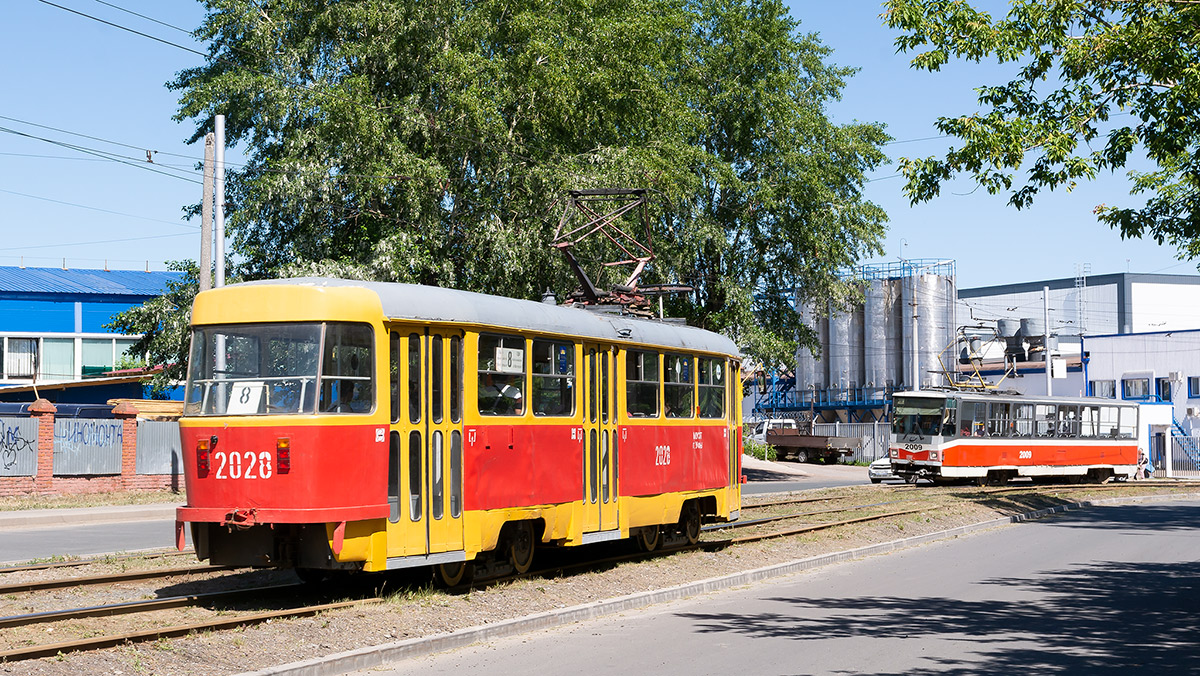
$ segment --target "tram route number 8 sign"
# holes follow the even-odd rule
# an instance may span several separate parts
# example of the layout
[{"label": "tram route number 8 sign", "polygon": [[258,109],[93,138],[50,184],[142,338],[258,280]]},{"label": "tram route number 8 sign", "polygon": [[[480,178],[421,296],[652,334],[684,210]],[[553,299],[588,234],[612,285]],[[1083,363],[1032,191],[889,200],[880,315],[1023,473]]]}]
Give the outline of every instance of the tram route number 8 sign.
[{"label": "tram route number 8 sign", "polygon": [[230,398],[225,412],[232,415],[243,414],[254,414],[258,413],[265,384],[261,381],[240,381],[232,384],[230,390]]},{"label": "tram route number 8 sign", "polygon": [[524,350],[520,349],[497,347],[495,361],[497,372],[506,373],[520,374],[524,372],[523,358],[524,356]]}]

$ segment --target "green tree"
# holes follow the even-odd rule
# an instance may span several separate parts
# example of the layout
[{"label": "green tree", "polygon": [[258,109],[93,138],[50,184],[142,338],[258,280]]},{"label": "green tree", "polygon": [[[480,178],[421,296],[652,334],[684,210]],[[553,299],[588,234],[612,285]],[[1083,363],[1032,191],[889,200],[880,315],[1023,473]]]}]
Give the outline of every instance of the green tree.
[{"label": "green tree", "polygon": [[[207,0],[208,16],[197,34],[211,45],[207,65],[182,72],[171,86],[181,92],[179,119],[196,120],[196,141],[209,129],[213,114],[225,113],[230,142],[245,144],[248,162],[229,175],[230,229],[247,278],[311,272],[442,285],[534,299],[548,286],[562,293],[575,282],[549,243],[559,215],[555,205],[567,190],[602,187],[649,187],[662,196],[652,213],[656,259],[643,280],[691,283],[697,291],[672,301],[672,311],[712,330],[725,331],[761,355],[784,359],[802,328],[786,302],[795,283],[813,300],[844,300],[854,292],[833,273],[878,248],[886,215],[861,197],[864,173],[881,164],[886,133],[876,124],[834,125],[824,107],[838,95],[850,70],[825,64],[830,51],[800,28],[778,0],[482,0],[365,0],[361,2]],[[583,260],[600,260],[591,242],[579,251]]]},{"label": "green tree", "polygon": [[185,379],[190,341],[190,315],[192,302],[198,291],[198,268],[193,261],[168,261],[168,269],[182,273],[179,280],[168,282],[166,290],[163,294],[115,315],[105,328],[119,333],[143,336],[127,350],[126,356],[135,356],[140,361],[141,355],[147,355],[149,365],[162,368],[154,372],[150,381],[152,398],[165,398],[172,387]]},{"label": "green tree", "polygon": [[976,62],[988,59],[1013,66],[1016,77],[1005,84],[979,87],[980,113],[938,119],[937,128],[962,142],[944,156],[902,160],[907,193],[914,203],[935,197],[943,183],[962,173],[993,193],[1009,192],[1009,203],[1019,209],[1029,205],[1041,189],[1073,188],[1078,181],[1124,167],[1139,148],[1157,168],[1146,172],[1131,171],[1133,195],[1147,195],[1144,207],[1096,206],[1098,218],[1127,237],[1147,237],[1179,247],[1181,258],[1200,255],[1200,37],[1200,4],[1189,0],[1015,0],[1001,19],[964,0],[888,0],[883,18],[888,26],[904,31],[895,43],[901,52],[914,52],[913,67],[936,72],[953,57]]}]

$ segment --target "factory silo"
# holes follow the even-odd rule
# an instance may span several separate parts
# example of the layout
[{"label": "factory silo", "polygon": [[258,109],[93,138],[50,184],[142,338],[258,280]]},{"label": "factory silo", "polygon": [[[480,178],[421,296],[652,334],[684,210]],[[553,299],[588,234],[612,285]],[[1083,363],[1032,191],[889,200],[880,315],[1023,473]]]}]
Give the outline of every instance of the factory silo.
[{"label": "factory silo", "polygon": [[863,385],[867,387],[883,387],[888,379],[890,354],[888,336],[889,310],[891,305],[888,301],[890,296],[889,281],[885,279],[870,279],[866,286],[864,296],[863,316],[864,330],[864,374]]},{"label": "factory silo", "polygon": [[851,322],[851,313],[845,310],[831,312],[828,323],[829,331],[827,346],[828,354],[828,386],[836,390],[844,390],[849,387],[852,356],[850,336]]},{"label": "factory silo", "polygon": [[919,378],[921,387],[937,387],[947,383],[943,369],[951,367],[956,353],[947,352],[948,356],[942,357],[943,351],[952,346],[956,334],[954,317],[956,293],[956,284],[953,275],[938,274],[933,272],[922,272],[912,277],[912,289],[918,317],[917,325],[918,331],[916,348],[919,353]]}]

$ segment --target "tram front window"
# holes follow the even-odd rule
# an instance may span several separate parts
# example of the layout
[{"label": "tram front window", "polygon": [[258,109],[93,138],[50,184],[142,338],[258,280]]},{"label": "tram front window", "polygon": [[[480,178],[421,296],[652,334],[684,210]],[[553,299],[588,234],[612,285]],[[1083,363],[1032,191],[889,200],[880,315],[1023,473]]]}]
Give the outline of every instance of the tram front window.
[{"label": "tram front window", "polygon": [[930,437],[942,434],[943,426],[948,423],[953,428],[953,421],[948,419],[944,399],[937,398],[899,397],[894,398],[892,432],[899,437]]},{"label": "tram front window", "polygon": [[185,399],[184,414],[192,416],[270,415],[371,412],[374,404],[373,370],[373,334],[369,326],[345,323],[282,323],[200,327],[193,330]]}]

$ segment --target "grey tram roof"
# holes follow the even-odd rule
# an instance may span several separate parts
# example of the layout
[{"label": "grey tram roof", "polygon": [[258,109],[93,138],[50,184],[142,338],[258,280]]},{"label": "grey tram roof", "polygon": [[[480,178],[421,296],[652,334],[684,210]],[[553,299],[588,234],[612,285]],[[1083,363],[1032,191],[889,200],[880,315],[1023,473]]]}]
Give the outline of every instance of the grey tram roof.
[{"label": "grey tram roof", "polygon": [[278,285],[321,287],[358,287],[370,290],[378,296],[385,316],[391,319],[464,323],[523,331],[533,331],[595,339],[599,341],[620,343],[637,342],[661,347],[738,356],[739,351],[734,343],[725,336],[694,327],[588,311],[583,309],[445,288],[399,283],[373,282],[328,278],[305,277],[301,278],[262,280],[229,286]]}]

